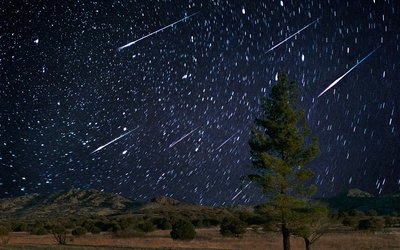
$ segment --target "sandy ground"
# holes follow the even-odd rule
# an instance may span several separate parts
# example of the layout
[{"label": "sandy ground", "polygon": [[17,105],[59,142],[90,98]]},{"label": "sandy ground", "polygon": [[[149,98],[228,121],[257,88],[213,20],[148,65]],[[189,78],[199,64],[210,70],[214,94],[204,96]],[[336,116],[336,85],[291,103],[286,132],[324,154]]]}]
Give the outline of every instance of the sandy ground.
[{"label": "sandy ground", "polygon": [[[194,249],[244,249],[248,250],[267,249],[282,249],[281,238],[279,234],[261,232],[257,232],[250,230],[243,236],[239,238],[223,237],[218,233],[218,228],[213,228],[209,229],[198,229],[196,239],[189,241],[174,241],[169,236],[169,231],[156,231],[139,238],[126,238],[128,239],[114,238],[110,233],[104,233],[97,235],[93,235],[89,234],[79,238],[68,236],[67,241],[67,246],[58,247],[52,235],[38,236],[33,235],[23,232],[10,234],[8,245],[0,244],[0,249],[89,249]],[[323,236],[313,247],[313,249],[333,250],[334,249],[358,250],[365,249],[400,249],[400,230],[397,231],[374,233],[353,232],[341,233],[331,233]],[[292,237],[291,240],[292,250],[305,249],[303,239]]]}]

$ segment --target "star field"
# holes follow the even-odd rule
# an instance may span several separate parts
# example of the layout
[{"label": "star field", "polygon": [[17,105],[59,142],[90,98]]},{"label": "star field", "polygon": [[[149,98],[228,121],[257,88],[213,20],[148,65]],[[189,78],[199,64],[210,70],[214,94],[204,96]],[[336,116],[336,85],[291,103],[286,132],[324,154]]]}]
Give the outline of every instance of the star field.
[{"label": "star field", "polygon": [[[399,85],[400,37],[400,2],[387,0],[349,1],[286,1],[221,1],[168,0],[162,1],[47,1],[2,4],[0,29],[0,139],[0,198],[36,192],[43,193],[72,188],[92,188],[121,194],[141,201],[161,194],[196,203],[219,204],[255,203],[261,199],[259,189],[240,178],[250,171],[248,139],[254,119],[260,115],[260,97],[266,96],[279,71],[286,70],[290,79],[297,81],[301,94],[301,105],[305,110],[309,126],[320,141],[321,155],[307,166],[314,170],[319,196],[331,196],[355,187],[377,194],[391,193],[400,189]],[[378,49],[319,98],[321,92],[374,49]],[[272,48],[311,23],[308,27],[267,53]],[[149,35],[122,50],[118,48]]]}]

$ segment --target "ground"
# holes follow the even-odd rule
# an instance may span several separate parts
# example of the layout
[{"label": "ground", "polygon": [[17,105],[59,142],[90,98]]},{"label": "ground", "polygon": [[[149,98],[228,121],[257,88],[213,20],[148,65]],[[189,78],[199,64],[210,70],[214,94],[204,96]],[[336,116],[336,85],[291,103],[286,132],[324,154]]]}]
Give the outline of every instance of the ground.
[{"label": "ground", "polygon": [[[88,235],[78,238],[69,236],[67,240],[68,246],[58,246],[51,235],[40,236],[32,235],[24,232],[14,233],[10,234],[8,244],[0,245],[0,249],[74,249],[170,249],[250,249],[254,250],[259,249],[281,249],[281,239],[279,234],[259,231],[255,231],[251,229],[243,236],[239,238],[223,237],[218,233],[218,228],[210,228],[208,229],[198,229],[196,239],[192,241],[174,241],[169,236],[169,232],[159,230],[149,234],[144,237],[123,239],[119,238],[115,238],[109,233],[104,233],[97,235]],[[393,230],[377,233],[351,232],[331,233],[323,236],[319,241],[315,243],[314,249],[322,249],[326,250],[341,249],[392,249],[400,249],[400,230]],[[300,249],[304,249],[304,244],[302,239],[293,237],[291,241],[293,250]]]}]

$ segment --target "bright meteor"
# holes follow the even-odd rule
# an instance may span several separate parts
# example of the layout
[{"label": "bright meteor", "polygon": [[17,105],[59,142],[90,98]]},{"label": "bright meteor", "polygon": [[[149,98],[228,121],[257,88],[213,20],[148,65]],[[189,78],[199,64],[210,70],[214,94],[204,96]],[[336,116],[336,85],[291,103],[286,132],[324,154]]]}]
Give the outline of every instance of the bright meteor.
[{"label": "bright meteor", "polygon": [[92,154],[102,149],[118,140],[126,136],[131,133],[137,129],[138,129],[138,127],[130,131],[127,131],[129,132],[123,134],[109,142],[99,147],[95,150],[90,153],[91,154]]},{"label": "bright meteor", "polygon": [[243,191],[245,189],[252,183],[250,181],[246,186],[239,191],[231,200],[232,201],[236,199]]},{"label": "bright meteor", "polygon": [[238,133],[236,133],[234,134],[226,140],[221,144],[220,145],[220,146],[215,149],[218,150],[219,149],[224,145],[236,135]]},{"label": "bright meteor", "polygon": [[319,97],[323,95],[323,94],[335,85],[343,78],[355,68],[370,56],[378,49],[380,48],[380,46],[378,47],[372,51],[361,60],[358,62],[344,74],[340,77],[337,79],[332,83],[323,91],[317,96]]},{"label": "bright meteor", "polygon": [[319,18],[305,26],[301,29],[299,30],[295,33],[291,35],[279,43],[268,50],[265,54],[266,54],[273,50],[290,39],[294,36],[298,34],[316,22],[321,18]]},{"label": "bright meteor", "polygon": [[178,23],[185,21],[185,20],[190,18],[198,13],[197,11],[196,13],[192,14],[181,19],[162,28],[148,34],[136,40],[118,48],[118,51],[120,51],[125,48],[130,46],[142,40],[147,38],[164,30],[173,26]]},{"label": "bright meteor", "polygon": [[201,127],[198,127],[194,129],[180,138],[180,139],[170,144],[169,147],[170,148],[174,146],[185,138],[192,134],[194,132],[199,128]]}]

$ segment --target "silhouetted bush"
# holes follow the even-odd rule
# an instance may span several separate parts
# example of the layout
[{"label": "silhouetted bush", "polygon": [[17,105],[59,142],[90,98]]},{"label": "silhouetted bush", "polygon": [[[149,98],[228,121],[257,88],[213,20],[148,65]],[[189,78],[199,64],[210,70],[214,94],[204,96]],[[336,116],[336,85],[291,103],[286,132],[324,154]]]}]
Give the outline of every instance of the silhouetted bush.
[{"label": "silhouetted bush", "polygon": [[[71,235],[77,236],[77,237],[85,235],[87,232],[86,228],[82,227],[78,227],[74,229],[73,229],[71,233],[73,234]],[[93,226],[92,231],[94,228]]]},{"label": "silhouetted bush", "polygon": [[46,235],[48,234],[48,230],[46,228],[42,227],[38,227],[38,228],[35,227],[31,229],[30,234],[37,235]]},{"label": "silhouetted bush", "polygon": [[383,229],[384,227],[385,222],[383,219],[374,217],[370,217],[372,218],[364,219],[360,220],[358,224],[358,229],[361,230],[379,231]]},{"label": "silhouetted bush", "polygon": [[378,214],[376,210],[372,209],[368,210],[366,214],[369,216],[377,216]]},{"label": "silhouetted bush", "polygon": [[8,243],[10,238],[9,237],[9,232],[12,230],[6,225],[0,225],[0,243],[4,245]]},{"label": "silhouetted bush", "polygon": [[140,229],[144,232],[148,233],[149,232],[153,232],[155,230],[155,226],[153,225],[154,224],[148,221],[144,221],[146,222],[143,222],[138,225],[139,229]]},{"label": "silhouetted bush", "polygon": [[156,226],[159,229],[164,230],[168,230],[172,229],[172,225],[170,221],[166,218],[158,218],[153,221],[153,222]]},{"label": "silhouetted bush", "polygon": [[51,230],[53,236],[57,242],[57,243],[61,245],[65,245],[66,243],[66,230],[64,226],[62,225],[54,225]]},{"label": "silhouetted bush", "polygon": [[23,222],[22,223],[18,223],[13,226],[13,231],[18,232],[25,232],[29,230],[28,224]]},{"label": "silhouetted bush", "polygon": [[351,217],[347,216],[349,217],[345,217],[342,221],[342,223],[345,227],[346,226],[356,227],[358,223],[359,220],[357,218]]},{"label": "silhouetted bush", "polygon": [[95,226],[92,230],[91,233],[94,234],[99,234],[101,231],[101,229]]},{"label": "silhouetted bush", "polygon": [[10,230],[7,226],[4,225],[0,225],[0,236],[7,236],[9,234]]},{"label": "silhouetted bush", "polygon": [[170,233],[171,237],[175,240],[192,240],[196,236],[196,232],[194,228],[194,227],[190,221],[183,219],[181,219],[179,220],[173,224],[172,230]]},{"label": "silhouetted bush", "polygon": [[361,217],[365,216],[365,213],[362,211],[354,209],[353,209],[349,211],[348,214],[349,215],[355,217]]},{"label": "silhouetted bush", "polygon": [[220,233],[225,236],[234,236],[238,237],[240,235],[245,233],[247,225],[242,221],[239,219],[233,217],[229,218],[224,218],[220,226]]}]

